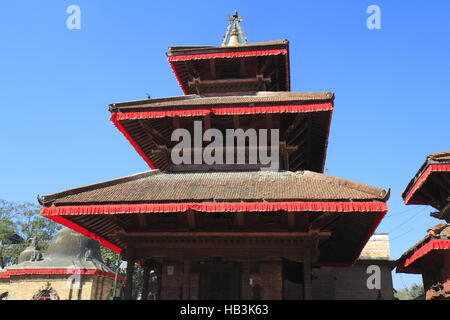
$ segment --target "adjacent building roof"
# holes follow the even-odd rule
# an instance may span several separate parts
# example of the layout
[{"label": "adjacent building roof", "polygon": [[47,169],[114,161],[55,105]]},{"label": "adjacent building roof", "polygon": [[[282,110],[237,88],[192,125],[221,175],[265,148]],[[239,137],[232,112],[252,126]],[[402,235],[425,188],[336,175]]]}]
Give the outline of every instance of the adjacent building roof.
[{"label": "adjacent building roof", "polygon": [[439,261],[437,257],[442,250],[450,250],[450,224],[441,223],[427,230],[428,233],[426,237],[417,243],[402,255],[397,261],[397,267],[396,271],[399,273],[412,273],[419,274],[423,273],[424,269],[427,269],[427,264],[425,261],[428,257],[432,262],[429,266],[431,267]]},{"label": "adjacent building roof", "polygon": [[402,194],[405,204],[414,204],[431,205],[436,208],[441,209],[448,203],[450,196],[450,151],[445,152],[435,153],[427,156],[426,160],[414,177],[409,183],[405,190]]}]

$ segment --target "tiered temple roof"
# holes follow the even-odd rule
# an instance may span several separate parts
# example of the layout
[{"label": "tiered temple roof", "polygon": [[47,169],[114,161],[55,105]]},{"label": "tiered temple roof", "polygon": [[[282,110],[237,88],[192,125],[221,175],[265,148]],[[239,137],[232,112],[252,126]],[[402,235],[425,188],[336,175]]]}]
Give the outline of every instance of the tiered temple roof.
[{"label": "tiered temple roof", "polygon": [[424,163],[414,177],[409,183],[402,196],[406,205],[407,204],[430,205],[444,212],[447,218],[449,216],[450,210],[448,206],[450,194],[450,151],[446,152],[442,152],[429,155]]},{"label": "tiered temple roof", "polygon": [[437,265],[442,264],[442,250],[450,250],[450,224],[441,223],[427,230],[428,233],[426,237],[417,243],[400,257],[397,262],[397,272],[402,273],[410,273],[421,274],[426,270],[435,268]]},{"label": "tiered temple roof", "polygon": [[[414,273],[423,275],[425,289],[427,299],[450,299],[450,283],[449,279],[450,265],[450,224],[442,223],[427,230],[428,232],[427,236],[412,247],[407,251],[398,259],[396,271],[400,273]],[[432,213],[430,216],[450,222],[450,152],[441,152],[427,156],[426,160],[415,176],[410,182],[402,195],[405,204],[431,205],[440,211]]]},{"label": "tiered temple roof", "polygon": [[[185,96],[114,103],[110,105],[111,120],[151,168],[156,170],[45,196],[40,198],[43,215],[95,239],[119,253],[130,248],[142,258],[161,257],[197,259],[218,255],[239,261],[243,259],[269,260],[273,258],[307,262],[311,253],[314,263],[342,266],[352,265],[387,211],[389,192],[376,188],[323,174],[331,118],[335,95],[327,92],[311,93],[290,92],[289,49],[287,40],[249,44],[244,41],[240,44],[237,37],[237,29],[233,29],[229,44],[221,46],[170,47],[166,56]],[[280,170],[275,172],[260,171],[250,165],[228,167],[205,165],[195,166],[173,165],[170,155],[175,143],[170,138],[175,129],[183,128],[193,133],[194,121],[201,121],[204,129],[217,128],[222,132],[228,129],[280,129]]]}]

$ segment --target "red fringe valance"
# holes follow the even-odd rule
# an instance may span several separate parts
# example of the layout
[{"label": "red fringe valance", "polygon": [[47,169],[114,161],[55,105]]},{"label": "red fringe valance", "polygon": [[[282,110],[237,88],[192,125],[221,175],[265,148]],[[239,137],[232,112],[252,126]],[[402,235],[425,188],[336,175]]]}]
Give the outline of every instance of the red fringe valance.
[{"label": "red fringe valance", "polygon": [[427,168],[420,176],[416,181],[413,186],[408,193],[404,200],[405,205],[418,204],[426,204],[419,201],[411,201],[411,199],[415,193],[423,184],[428,178],[431,173],[436,172],[441,172],[450,171],[450,164],[432,164],[427,167]]},{"label": "red fringe valance", "polygon": [[110,119],[116,127],[125,137],[128,141],[134,148],[136,151],[143,159],[149,166],[152,170],[156,168],[155,167],[151,161],[149,160],[145,154],[138,145],[128,133],[125,129],[116,118],[113,113]]},{"label": "red fringe valance", "polygon": [[235,212],[239,211],[250,212],[273,211],[313,211],[343,213],[348,212],[363,212],[377,214],[377,217],[366,236],[365,240],[361,244],[360,249],[355,255],[352,261],[339,263],[329,262],[322,263],[323,265],[334,266],[350,266],[356,261],[361,251],[383,218],[387,211],[387,205],[383,202],[286,202],[240,203],[199,203],[147,204],[109,205],[44,207],[41,212],[42,215],[56,222],[64,225],[90,238],[100,241],[100,244],[118,253],[122,252],[120,248],[73,222],[60,215],[101,214],[147,213],[154,212],[185,212],[190,209],[205,212]]},{"label": "red fringe valance", "polygon": [[179,55],[173,56],[169,56],[168,59],[169,62],[181,61],[192,60],[209,59],[222,58],[235,58],[257,56],[278,55],[280,54],[287,55],[287,49],[272,49],[270,50],[264,50],[246,51],[224,52],[209,53],[197,54]]},{"label": "red fringe valance", "polygon": [[410,267],[414,262],[423,257],[433,250],[450,250],[450,240],[439,240],[431,240],[415,251],[410,257],[405,259],[397,268],[397,272],[406,273],[421,273],[421,268],[412,268]]},{"label": "red fringe valance", "polygon": [[159,203],[137,204],[100,205],[70,206],[58,206],[44,207],[40,213],[45,216],[60,215],[79,215],[102,214],[120,214],[143,213],[174,212],[184,212],[191,210],[202,212],[252,212],[275,211],[302,211],[325,212],[375,212],[379,213],[388,211],[385,202],[247,202],[225,203],[217,202],[219,203]]},{"label": "red fringe valance", "polygon": [[[107,277],[115,279],[115,274],[109,272],[105,272],[100,270],[73,269],[24,269],[22,270],[8,270],[0,275],[0,277],[4,278],[8,278],[15,275],[70,275],[74,274],[87,275],[95,275],[103,277]],[[122,277],[117,277],[117,280],[123,282],[126,280]]]},{"label": "red fringe valance", "polygon": [[182,90],[184,95],[187,95],[187,93],[186,89],[183,84],[177,72],[173,63],[169,59],[169,64],[173,74],[174,74],[179,85]]},{"label": "red fringe valance", "polygon": [[246,107],[217,107],[205,108],[169,110],[134,112],[125,112],[127,113],[120,112],[112,114],[110,120],[114,123],[119,120],[146,119],[153,118],[176,117],[181,117],[204,116],[209,114],[222,115],[233,115],[256,114],[279,113],[304,113],[311,112],[332,111],[333,107],[332,103],[321,103],[317,104],[291,105],[260,106]]}]

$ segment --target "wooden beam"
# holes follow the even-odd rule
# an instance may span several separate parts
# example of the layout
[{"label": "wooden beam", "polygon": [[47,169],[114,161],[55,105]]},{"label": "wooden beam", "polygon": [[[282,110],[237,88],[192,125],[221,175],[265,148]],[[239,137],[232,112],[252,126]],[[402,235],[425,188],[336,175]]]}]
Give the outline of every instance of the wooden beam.
[{"label": "wooden beam", "polygon": [[190,210],[189,209],[186,213],[186,216],[188,227],[191,231],[192,230],[196,228],[196,224],[195,215],[194,211]]},{"label": "wooden beam", "polygon": [[291,230],[295,229],[296,225],[296,213],[294,212],[287,212],[287,215],[288,229]]},{"label": "wooden beam", "polygon": [[211,128],[211,114],[208,114],[204,116],[203,125],[203,131],[205,131]]},{"label": "wooden beam", "polygon": [[183,269],[182,288],[182,299],[185,300],[189,300],[190,298],[190,283],[191,265],[191,261],[187,260],[183,260]]},{"label": "wooden beam", "polygon": [[174,130],[180,128],[180,118],[178,117],[173,117],[172,120],[172,125]]},{"label": "wooden beam", "polygon": [[236,129],[240,128],[240,119],[239,115],[233,115],[233,121],[234,129]]},{"label": "wooden beam", "polygon": [[[173,232],[139,232],[117,233],[119,235],[132,238],[133,237],[145,237],[149,239],[154,238],[168,238],[166,239],[175,238],[210,238],[214,237],[227,238],[231,237],[248,238],[304,238],[306,239],[311,237],[311,233],[307,232],[250,232],[246,233],[230,231],[231,232],[181,232],[175,231]],[[324,239],[328,238],[330,236],[330,232],[320,232],[318,235],[319,238]]]},{"label": "wooden beam", "polygon": [[309,122],[304,122],[304,123],[300,129],[299,131],[293,132],[292,136],[287,139],[289,145],[292,145],[297,138],[303,134],[309,127]]},{"label": "wooden beam", "polygon": [[243,212],[236,212],[235,217],[236,219],[236,223],[237,227],[241,229],[244,228],[245,224],[245,213]]},{"label": "wooden beam", "polygon": [[149,289],[150,272],[150,268],[149,264],[144,261],[143,263],[142,261],[143,269],[143,284],[141,294],[141,300],[146,300],[148,299]]},{"label": "wooden beam", "polygon": [[244,300],[251,300],[251,296],[250,275],[250,262],[245,260],[242,264],[241,275],[242,273],[241,282],[241,290],[242,294],[241,299]]},{"label": "wooden beam", "polygon": [[322,230],[339,218],[339,215],[334,213],[322,213],[321,215],[311,222],[309,229],[312,230]]},{"label": "wooden beam", "polygon": [[124,291],[124,299],[127,300],[132,300],[133,279],[135,260],[133,256],[128,256],[127,259],[126,277],[126,281]]},{"label": "wooden beam", "polygon": [[138,224],[141,229],[145,229],[147,226],[147,218],[146,214],[138,214],[137,216]]},{"label": "wooden beam", "polygon": [[430,201],[431,204],[435,204],[436,202],[435,196],[430,193],[425,187],[423,184],[422,187],[418,190],[422,195],[423,196]]},{"label": "wooden beam", "polygon": [[242,78],[246,78],[246,63],[245,58],[240,58],[240,75]]},{"label": "wooden beam", "polygon": [[432,180],[437,184],[443,189],[448,193],[446,194],[450,194],[450,181],[447,181],[444,179],[439,174],[436,174],[432,175]]},{"label": "wooden beam", "polygon": [[150,136],[155,143],[155,144],[160,145],[171,145],[173,141],[171,141],[163,135],[157,130],[148,124],[146,121],[142,120],[138,120],[138,122],[146,134]]},{"label": "wooden beam", "polygon": [[304,300],[312,300],[312,278],[311,271],[312,273],[311,255],[310,248],[305,248],[304,250],[303,267],[303,286]]},{"label": "wooden beam", "polygon": [[283,140],[286,140],[289,135],[291,135],[293,131],[294,132],[297,127],[301,125],[303,120],[305,119],[305,116],[302,114],[297,114],[291,125],[289,125],[283,135]]},{"label": "wooden beam", "polygon": [[270,130],[271,129],[273,129],[273,115],[269,113],[270,114],[266,114],[265,117],[266,124],[266,128]]},{"label": "wooden beam", "polygon": [[212,79],[216,79],[217,78],[216,67],[215,59],[211,59],[209,60],[210,62],[210,69],[211,77]]}]

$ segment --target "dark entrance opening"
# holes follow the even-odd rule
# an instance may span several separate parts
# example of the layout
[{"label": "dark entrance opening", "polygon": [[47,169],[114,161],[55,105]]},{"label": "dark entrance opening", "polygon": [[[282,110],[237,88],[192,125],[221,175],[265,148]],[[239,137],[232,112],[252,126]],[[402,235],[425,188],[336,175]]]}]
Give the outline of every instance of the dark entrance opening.
[{"label": "dark entrance opening", "polygon": [[304,300],[303,287],[303,264],[293,261],[284,259],[283,262],[283,299],[288,300]]},{"label": "dark entrance opening", "polygon": [[238,265],[231,263],[225,263],[213,262],[211,263],[207,263],[200,265],[200,299],[205,300],[240,300],[240,271]]}]

